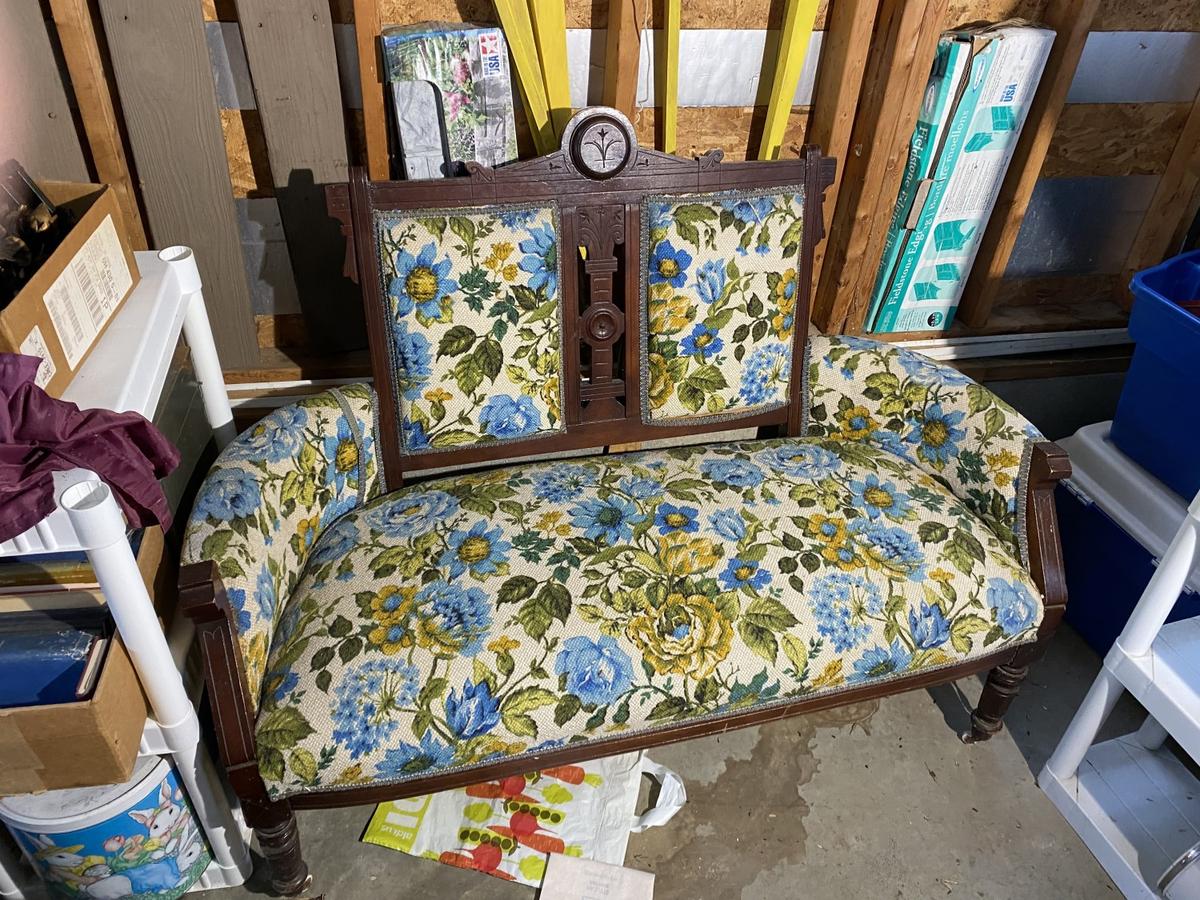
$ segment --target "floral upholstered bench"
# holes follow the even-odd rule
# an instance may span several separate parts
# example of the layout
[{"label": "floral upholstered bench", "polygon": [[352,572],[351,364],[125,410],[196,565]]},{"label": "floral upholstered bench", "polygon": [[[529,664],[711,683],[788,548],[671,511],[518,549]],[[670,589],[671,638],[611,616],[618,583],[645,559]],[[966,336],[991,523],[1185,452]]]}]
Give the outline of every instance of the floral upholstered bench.
[{"label": "floral upholstered bench", "polygon": [[[638,148],[628,123],[610,110],[584,110],[568,126],[560,153],[494,170],[473,165],[467,177],[435,182],[368,183],[361,172],[329,193],[331,212],[345,223],[368,316],[375,384],[335,388],[273,412],[224,450],[204,484],[186,535],[183,607],[198,624],[223,761],[283,893],[307,883],[292,810],[399,798],[671,741],[991,671],[967,738],[988,738],[1062,615],[1065,601],[1051,490],[1068,469],[1065,456],[1001,400],[959,373],[913,353],[860,338],[807,336],[807,291],[832,161],[809,148],[800,160],[722,164],[717,153],[689,161]],[[759,437],[597,456],[593,451],[618,442],[687,439],[750,426]]]}]

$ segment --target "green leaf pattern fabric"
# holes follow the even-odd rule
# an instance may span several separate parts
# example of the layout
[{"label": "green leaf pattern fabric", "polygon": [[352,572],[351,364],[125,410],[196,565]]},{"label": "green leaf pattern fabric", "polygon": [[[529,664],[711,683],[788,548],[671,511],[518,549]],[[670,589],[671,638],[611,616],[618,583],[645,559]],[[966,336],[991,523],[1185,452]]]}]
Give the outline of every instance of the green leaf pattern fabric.
[{"label": "green leaf pattern fabric", "polygon": [[865,338],[812,336],[808,343],[809,435],[874,444],[910,461],[945,484],[1026,564],[1028,557],[1024,527],[1024,489],[1032,445],[1045,439],[1038,430],[1005,401],[958,371],[912,351]]},{"label": "green leaf pattern fabric", "polygon": [[562,431],[562,352],[560,230],[557,206],[522,205],[376,213],[377,236],[397,386],[395,402],[401,413],[402,445],[405,453],[427,452],[555,434]]},{"label": "green leaf pattern fabric", "polygon": [[648,197],[641,210],[646,227],[642,255],[642,367],[643,417],[650,425],[744,417],[786,404],[790,376],[804,203],[801,188]]},{"label": "green leaf pattern fabric", "polygon": [[586,740],[595,741],[926,671],[1034,639],[1043,612],[1038,592],[1007,546],[953,492],[914,464],[871,443],[814,437],[741,442],[532,464],[444,478],[401,489],[351,511],[320,535],[279,622],[264,681],[257,737],[262,774],[273,796],[408,779]]},{"label": "green leaf pattern fabric", "polygon": [[318,536],[340,517],[382,492],[383,485],[376,461],[374,393],[367,385],[342,386],[275,410],[238,437],[221,452],[201,487],[185,532],[182,560],[185,564],[205,560],[217,561],[239,635],[251,703],[257,703],[270,647],[280,612],[295,588]]}]

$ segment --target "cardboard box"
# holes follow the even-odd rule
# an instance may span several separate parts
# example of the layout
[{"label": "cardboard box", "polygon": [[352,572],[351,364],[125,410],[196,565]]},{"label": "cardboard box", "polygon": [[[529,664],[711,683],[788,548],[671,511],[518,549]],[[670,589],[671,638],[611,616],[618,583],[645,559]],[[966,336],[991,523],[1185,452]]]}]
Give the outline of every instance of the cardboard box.
[{"label": "cardboard box", "polygon": [[121,783],[130,778],[149,709],[133,665],[121,640],[116,636],[109,649],[93,695],[89,700],[55,705],[0,709],[0,796],[66,788]]},{"label": "cardboard box", "polygon": [[59,397],[95,343],[140,278],[113,189],[105,185],[47,181],[38,184],[52,202],[73,210],[78,216],[75,226],[9,305],[0,314],[0,352],[17,352],[43,358],[35,381],[52,395]]},{"label": "cardboard box", "polygon": [[865,324],[868,332],[946,330],[952,320],[1056,33],[1041,27],[1011,22],[967,27],[942,34],[913,137]]},{"label": "cardboard box", "polygon": [[441,23],[386,29],[381,39],[387,75],[391,88],[394,117],[405,177],[413,180],[453,176],[456,163],[474,160],[494,167],[517,158],[512,82],[506,43],[501,28]]}]

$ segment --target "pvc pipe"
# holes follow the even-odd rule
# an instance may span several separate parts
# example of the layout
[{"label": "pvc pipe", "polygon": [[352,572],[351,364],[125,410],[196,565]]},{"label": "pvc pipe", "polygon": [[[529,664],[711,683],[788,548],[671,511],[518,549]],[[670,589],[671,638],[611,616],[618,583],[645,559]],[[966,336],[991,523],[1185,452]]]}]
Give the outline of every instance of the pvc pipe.
[{"label": "pvc pipe", "polygon": [[162,630],[126,537],[126,523],[109,487],[98,480],[79,483],[66,489],[60,499],[96,573],[96,577],[161,730],[205,832],[218,865],[226,869],[234,868],[248,876],[251,864],[249,854],[217,778],[216,771],[201,746],[199,724],[194,707],[186,691],[170,645]]},{"label": "pvc pipe", "polygon": [[191,295],[187,304],[183,328],[201,390],[207,417],[212,428],[219,448],[223,448],[237,436],[220,362],[203,298],[202,285],[194,255],[189,247],[173,246],[160,251],[159,258],[168,264],[179,283],[183,295]]},{"label": "pvc pipe", "polygon": [[1200,525],[1200,492],[1189,505],[1187,515],[1164,554],[1125,627],[1106,658],[1106,666],[1111,666],[1123,655],[1136,658],[1146,655],[1177,601],[1192,570],[1197,550],[1197,529]]},{"label": "pvc pipe", "polygon": [[1094,739],[1108,717],[1124,689],[1118,679],[1105,667],[1100,672],[1072,720],[1058,746],[1046,764],[1045,769],[1061,781],[1065,781],[1075,775]]}]

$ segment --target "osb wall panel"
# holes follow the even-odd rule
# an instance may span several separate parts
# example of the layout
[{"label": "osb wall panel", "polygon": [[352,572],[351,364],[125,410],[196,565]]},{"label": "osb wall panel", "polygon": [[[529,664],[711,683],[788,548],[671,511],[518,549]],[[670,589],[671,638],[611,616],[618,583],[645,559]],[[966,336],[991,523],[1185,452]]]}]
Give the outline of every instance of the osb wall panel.
[{"label": "osb wall panel", "polygon": [[1041,172],[1042,177],[1156,175],[1163,172],[1177,142],[1190,110],[1190,104],[1155,103],[1151,104],[1070,104],[1064,107]]},{"label": "osb wall panel", "polygon": [[1118,276],[1110,274],[1089,274],[1085,275],[1056,275],[1021,278],[1006,278],[1002,280],[1000,292],[996,300],[996,307],[1028,307],[1061,304],[1065,302],[1085,303],[1089,301],[1115,301]]},{"label": "osb wall panel", "polygon": [[1093,31],[1175,31],[1200,32],[1200,2],[1196,0],[1101,0],[1092,28]]},{"label": "osb wall panel", "polygon": [[221,109],[220,115],[226,153],[234,197],[273,197],[273,181],[262,124],[257,110]]},{"label": "osb wall panel", "polygon": [[[677,130],[677,154],[684,157],[699,155],[711,149],[722,149],[727,160],[744,160],[758,144],[766,107],[682,107],[678,109]],[[790,113],[783,140],[783,156],[796,157],[799,146],[803,144],[810,108],[797,106]],[[656,108],[644,108],[639,111],[634,122],[640,144],[652,148],[657,146]]]}]

